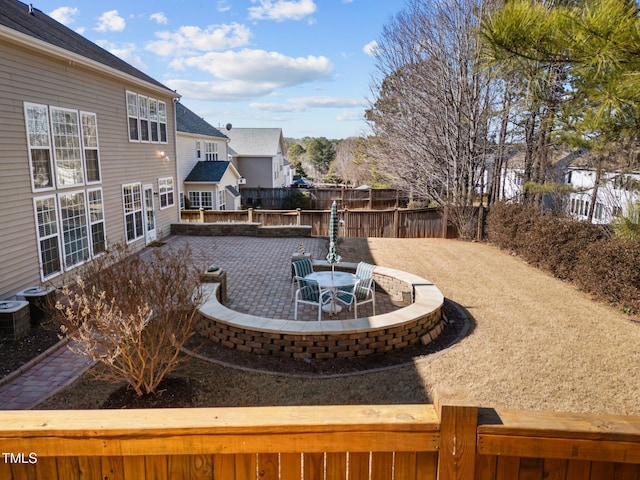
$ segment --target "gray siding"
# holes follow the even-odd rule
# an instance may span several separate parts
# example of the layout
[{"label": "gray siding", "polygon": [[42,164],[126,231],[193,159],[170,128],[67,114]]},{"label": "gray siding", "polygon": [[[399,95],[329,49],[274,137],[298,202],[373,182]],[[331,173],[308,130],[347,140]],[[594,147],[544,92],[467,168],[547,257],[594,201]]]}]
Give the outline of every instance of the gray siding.
[{"label": "gray siding", "polygon": [[273,173],[273,159],[269,157],[240,157],[238,160],[238,170],[246,179],[246,183],[245,188],[255,188],[259,187],[266,188],[272,188],[274,184]]},{"label": "gray siding", "polygon": [[[0,217],[2,224],[0,236],[0,265],[3,271],[0,277],[0,298],[8,298],[20,289],[40,283],[39,264],[33,198],[58,193],[64,189],[45,192],[33,192],[31,186],[23,102],[35,103],[96,113],[97,120],[102,179],[102,184],[71,188],[67,191],[101,187],[103,192],[107,241],[111,243],[124,240],[124,218],[122,198],[122,184],[138,182],[142,184],[152,183],[157,193],[159,177],[174,177],[176,207],[160,210],[158,197],[154,198],[158,237],[170,234],[170,224],[178,220],[178,179],[176,174],[174,108],[171,92],[125,80],[48,56],[3,43],[0,54]],[[133,143],[128,141],[128,131],[125,93],[126,89],[167,102],[168,144]],[[171,161],[167,162],[159,157],[160,150],[167,152]],[[133,244],[134,248],[144,247],[144,238]]]}]

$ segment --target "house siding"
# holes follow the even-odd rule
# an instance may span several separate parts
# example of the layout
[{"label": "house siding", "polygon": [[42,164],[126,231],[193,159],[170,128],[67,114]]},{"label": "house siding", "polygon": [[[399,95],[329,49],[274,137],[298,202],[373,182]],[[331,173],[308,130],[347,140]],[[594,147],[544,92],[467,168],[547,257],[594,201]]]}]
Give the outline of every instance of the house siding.
[{"label": "house siding", "polygon": [[[177,144],[178,174],[179,182],[181,182],[187,177],[198,161],[205,161],[204,142],[214,142],[218,144],[218,156],[219,160],[224,161],[228,160],[227,144],[226,140],[186,133],[181,132],[177,132]],[[202,150],[201,154],[201,158],[197,158],[196,141],[200,141]],[[184,187],[181,185],[181,192]]]},{"label": "house siding", "polygon": [[273,175],[273,161],[271,158],[249,157],[242,157],[238,159],[238,170],[246,179],[246,183],[244,186],[247,188],[255,188],[259,187],[266,188],[271,188],[274,186]]},{"label": "house siding", "polygon": [[[164,92],[151,84],[147,90],[137,81],[118,81],[116,75],[103,75],[98,71],[4,42],[0,52],[0,196],[2,228],[1,238],[0,263],[5,271],[0,276],[0,298],[8,298],[27,286],[41,284],[33,198],[94,188],[102,188],[107,242],[113,243],[124,240],[124,217],[122,195],[122,184],[138,182],[153,185],[158,192],[158,178],[173,177],[175,190],[175,208],[159,209],[159,201],[155,198],[156,229],[159,237],[170,234],[170,224],[178,220],[177,184],[175,157],[175,120],[171,91]],[[32,192],[24,112],[24,102],[96,113],[102,183],[47,191]],[[168,144],[137,143],[129,142],[125,93],[126,89],[166,102]],[[162,149],[170,156],[171,162],[161,159],[159,153]],[[133,243],[134,248],[144,247],[144,238]]]}]

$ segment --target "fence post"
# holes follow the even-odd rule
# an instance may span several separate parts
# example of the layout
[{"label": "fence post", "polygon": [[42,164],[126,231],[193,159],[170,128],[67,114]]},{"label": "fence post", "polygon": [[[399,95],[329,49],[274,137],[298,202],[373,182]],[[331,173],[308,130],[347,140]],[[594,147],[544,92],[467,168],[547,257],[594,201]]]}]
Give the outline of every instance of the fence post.
[{"label": "fence post", "polygon": [[347,237],[350,230],[349,227],[349,212],[348,208],[344,208],[343,219],[344,223],[343,224],[343,236]]},{"label": "fence post", "polygon": [[448,208],[449,207],[446,206],[442,207],[442,238],[447,238],[448,230]]},{"label": "fence post", "polygon": [[478,408],[479,407],[472,406],[440,405],[440,450],[438,456],[437,479],[457,480],[474,479],[476,472]]},{"label": "fence post", "polygon": [[397,206],[394,210],[393,217],[393,226],[394,238],[399,238],[399,212]]},{"label": "fence post", "polygon": [[249,223],[253,222],[253,208],[248,208],[247,213],[248,211],[248,221]]},{"label": "fence post", "polygon": [[482,241],[484,234],[485,209],[484,205],[480,205],[478,210],[477,231],[476,236],[478,241]]},{"label": "fence post", "polygon": [[296,211],[297,216],[296,221],[296,225],[299,226],[301,225],[301,209],[299,208],[297,208]]},{"label": "fence post", "polygon": [[205,208],[201,207],[199,209],[199,215],[200,223],[204,223],[204,209]]}]

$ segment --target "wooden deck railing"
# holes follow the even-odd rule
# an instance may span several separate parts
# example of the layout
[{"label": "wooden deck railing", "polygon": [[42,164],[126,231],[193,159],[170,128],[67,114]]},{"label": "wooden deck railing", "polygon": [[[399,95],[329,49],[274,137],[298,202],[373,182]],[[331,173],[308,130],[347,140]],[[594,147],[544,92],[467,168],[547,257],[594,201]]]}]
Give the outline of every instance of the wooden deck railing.
[{"label": "wooden deck railing", "polygon": [[464,479],[475,480],[575,480],[639,479],[640,475],[640,417],[604,416],[498,410],[461,406],[403,405],[329,406],[93,411],[24,411],[0,412],[0,479],[95,480],[180,480],[184,479],[249,480],[434,480]]}]

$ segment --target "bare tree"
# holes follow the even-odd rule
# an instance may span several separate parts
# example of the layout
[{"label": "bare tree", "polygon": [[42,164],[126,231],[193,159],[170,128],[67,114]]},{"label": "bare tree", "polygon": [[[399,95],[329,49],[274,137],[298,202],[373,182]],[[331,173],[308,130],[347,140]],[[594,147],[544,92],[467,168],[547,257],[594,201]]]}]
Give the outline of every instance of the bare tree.
[{"label": "bare tree", "polygon": [[376,51],[378,73],[372,85],[375,97],[367,114],[376,135],[384,139],[388,148],[384,162],[395,177],[399,187],[425,197],[439,204],[456,207],[456,211],[465,212],[481,198],[485,185],[485,171],[489,148],[488,138],[491,125],[492,79],[490,72],[482,68],[477,31],[479,19],[488,4],[483,0],[408,0],[407,8],[386,24]]}]

